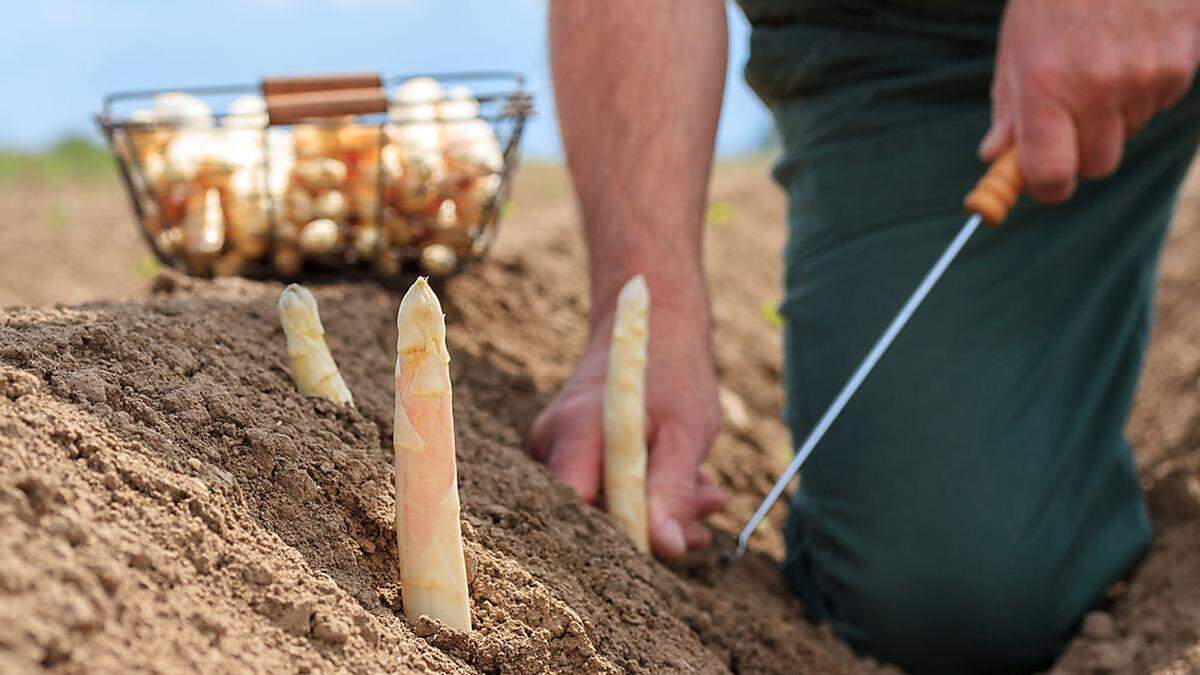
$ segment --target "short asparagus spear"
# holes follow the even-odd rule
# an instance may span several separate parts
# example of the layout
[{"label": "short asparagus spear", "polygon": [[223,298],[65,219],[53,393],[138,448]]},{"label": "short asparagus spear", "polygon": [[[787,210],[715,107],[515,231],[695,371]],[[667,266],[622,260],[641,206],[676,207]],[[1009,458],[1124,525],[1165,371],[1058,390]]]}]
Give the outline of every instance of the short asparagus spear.
[{"label": "short asparagus spear", "polygon": [[610,346],[607,378],[604,394],[604,492],[609,512],[642,552],[649,551],[645,486],[647,455],[645,432],[645,373],[647,358],[649,292],[644,278],[637,274],[619,292]]},{"label": "short asparagus spear", "polygon": [[425,614],[459,630],[470,631],[471,621],[460,524],[449,359],[445,343],[445,324],[441,306],[425,278],[419,278],[404,296],[397,317],[398,328],[394,433],[396,508],[395,514],[404,611],[409,620]]},{"label": "short asparagus spear", "polygon": [[292,367],[292,375],[298,389],[303,393],[320,395],[340,405],[352,402],[352,397],[341,376],[326,343],[316,301],[310,291],[298,284],[291,284],[284,289],[279,300],[280,319],[287,339],[287,348]]}]

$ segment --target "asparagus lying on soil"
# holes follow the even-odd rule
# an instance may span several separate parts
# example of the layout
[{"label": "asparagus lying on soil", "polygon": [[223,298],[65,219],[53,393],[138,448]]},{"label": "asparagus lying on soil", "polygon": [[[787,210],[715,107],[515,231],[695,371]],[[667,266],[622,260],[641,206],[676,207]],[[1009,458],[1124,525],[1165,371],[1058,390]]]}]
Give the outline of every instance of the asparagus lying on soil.
[{"label": "asparagus lying on soil", "polygon": [[280,319],[287,339],[288,354],[291,362],[293,379],[301,393],[320,395],[340,405],[352,402],[352,397],[341,376],[326,343],[316,301],[310,291],[298,284],[292,284],[284,289],[279,300]]},{"label": "asparagus lying on soil", "polygon": [[649,551],[645,486],[647,455],[645,432],[645,373],[647,357],[649,294],[644,278],[637,274],[622,289],[618,297],[609,355],[607,380],[604,392],[604,492],[609,512],[642,552]]},{"label": "asparagus lying on soil", "polygon": [[395,383],[396,390],[394,432],[396,507],[395,513],[404,611],[409,620],[425,615],[465,632],[472,628],[460,526],[451,387],[445,338],[446,329],[441,306],[425,278],[419,278],[404,296],[397,317],[398,332]]}]

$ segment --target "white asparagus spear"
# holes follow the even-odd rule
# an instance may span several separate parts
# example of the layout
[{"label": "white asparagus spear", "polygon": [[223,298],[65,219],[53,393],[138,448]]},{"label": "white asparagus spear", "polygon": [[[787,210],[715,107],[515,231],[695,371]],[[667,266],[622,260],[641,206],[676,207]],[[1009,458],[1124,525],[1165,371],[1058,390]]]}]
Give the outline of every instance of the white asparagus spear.
[{"label": "white asparagus spear", "polygon": [[450,359],[445,343],[445,323],[441,305],[425,278],[419,278],[404,296],[397,316],[398,327],[394,434],[396,509],[396,522],[404,613],[411,620],[425,614],[456,629],[471,631],[471,622],[464,557],[460,526],[451,387],[448,364]]},{"label": "white asparagus spear", "polygon": [[291,362],[293,379],[301,393],[320,395],[340,405],[352,402],[352,397],[341,376],[326,343],[316,301],[310,291],[298,284],[291,284],[283,290],[279,300],[280,319],[287,339],[288,353]]},{"label": "white asparagus spear", "polygon": [[647,458],[645,434],[645,375],[647,356],[649,294],[645,279],[639,274],[628,281],[619,293],[609,353],[607,380],[604,392],[604,492],[609,512],[642,553],[649,550],[645,485]]}]

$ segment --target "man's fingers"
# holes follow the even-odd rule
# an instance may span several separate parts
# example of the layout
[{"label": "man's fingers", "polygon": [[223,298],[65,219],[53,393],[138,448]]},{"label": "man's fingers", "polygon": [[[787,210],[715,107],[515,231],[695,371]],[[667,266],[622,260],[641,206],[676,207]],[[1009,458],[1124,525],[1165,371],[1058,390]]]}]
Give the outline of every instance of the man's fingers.
[{"label": "man's fingers", "polygon": [[725,506],[726,494],[713,484],[701,484],[698,480],[693,486],[691,515],[680,515],[678,504],[682,503],[682,499],[672,502],[671,498],[650,492],[649,510],[652,550],[661,558],[670,559],[683,555],[688,550],[708,547],[711,543],[711,531],[699,520]]},{"label": "man's fingers", "polygon": [[710,530],[704,525],[698,521],[693,521],[684,526],[684,536],[688,549],[697,549],[706,548],[712,544],[712,536]]},{"label": "man's fingers", "polygon": [[1158,45],[1159,50],[1158,59],[1163,65],[1159,79],[1158,95],[1156,101],[1156,112],[1169,108],[1183,98],[1191,88],[1196,69],[1197,54],[1194,45],[1192,50],[1182,50],[1167,41],[1160,41]]},{"label": "man's fingers", "polygon": [[688,548],[681,521],[670,514],[670,505],[661,497],[652,493],[649,497],[648,506],[648,522],[650,533],[650,542],[652,551],[657,557],[668,560],[678,558],[687,552]]},{"label": "man's fingers", "polygon": [[1127,138],[1141,131],[1149,121],[1155,112],[1155,101],[1147,98],[1133,103],[1130,103],[1123,112],[1125,136]]},{"label": "man's fingers", "polygon": [[1122,156],[1126,122],[1115,110],[1098,112],[1079,119],[1078,129],[1079,174],[1086,179],[1099,179],[1110,175],[1117,169]]},{"label": "man's fingers", "polygon": [[1010,111],[1010,90],[1004,66],[1006,60],[997,58],[990,94],[991,104],[991,124],[978,149],[980,159],[989,164],[997,159],[1002,152],[1012,144],[1013,136],[1013,123]]},{"label": "man's fingers", "polygon": [[594,504],[599,496],[602,466],[602,431],[598,424],[592,424],[585,420],[576,418],[569,421],[563,420],[558,426],[557,435],[547,461],[547,468],[567,485],[574,489],[584,502]]},{"label": "man's fingers", "polygon": [[1013,138],[1013,125],[1010,113],[1009,90],[1004,69],[1004,60],[997,58],[990,95],[992,111],[991,124],[978,149],[978,153],[981,160],[987,163],[995,161],[1004,150],[1011,146]]},{"label": "man's fingers", "polygon": [[1021,97],[1019,116],[1016,122],[1016,136],[1020,154],[1021,171],[1031,196],[1044,203],[1060,203],[1069,198],[1074,191],[1079,167],[1077,136],[1073,119],[1069,111],[1054,101],[1039,96],[1036,91]]},{"label": "man's fingers", "polygon": [[988,163],[995,161],[1006,149],[1012,145],[1012,125],[1009,119],[1005,118],[994,121],[979,146],[978,153],[981,160]]},{"label": "man's fingers", "polygon": [[724,508],[727,500],[727,495],[721,488],[715,485],[707,476],[701,472],[698,476],[695,503],[695,518],[701,519]]},{"label": "man's fingers", "polygon": [[658,427],[655,431],[647,469],[647,488],[651,547],[655,554],[664,559],[676,558],[686,553],[687,547],[684,526],[695,519],[698,457],[702,456],[705,448],[699,447],[700,439],[691,439],[678,425],[668,424]]},{"label": "man's fingers", "polygon": [[558,416],[552,407],[539,414],[533,425],[530,434],[528,452],[537,461],[545,463],[549,457],[553,447],[555,422]]}]

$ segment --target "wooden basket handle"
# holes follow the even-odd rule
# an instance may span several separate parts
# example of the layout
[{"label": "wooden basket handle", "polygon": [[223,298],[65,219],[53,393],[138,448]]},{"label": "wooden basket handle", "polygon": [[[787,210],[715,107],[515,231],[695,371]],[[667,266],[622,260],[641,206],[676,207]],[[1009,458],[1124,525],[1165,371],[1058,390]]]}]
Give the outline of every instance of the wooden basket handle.
[{"label": "wooden basket handle", "polygon": [[264,78],[260,84],[264,97],[279,94],[346,89],[382,88],[382,77],[376,73],[343,73],[339,74],[288,76],[272,76]]},{"label": "wooden basket handle", "polygon": [[380,75],[371,73],[325,75],[265,78],[260,85],[266,102],[269,124],[275,125],[290,124],[307,118],[328,117],[386,112],[388,103]]}]

